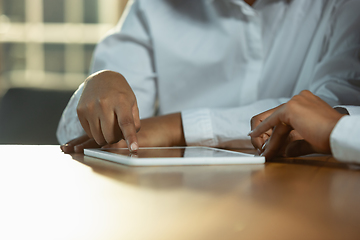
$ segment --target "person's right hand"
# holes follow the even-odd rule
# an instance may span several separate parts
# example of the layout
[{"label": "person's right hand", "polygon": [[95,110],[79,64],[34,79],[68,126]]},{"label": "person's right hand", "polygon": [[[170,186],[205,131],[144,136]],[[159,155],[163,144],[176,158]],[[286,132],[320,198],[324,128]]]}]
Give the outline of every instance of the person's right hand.
[{"label": "person's right hand", "polygon": [[81,124],[87,135],[90,139],[94,139],[97,145],[101,146],[115,143],[124,138],[130,151],[136,151],[138,148],[138,143],[136,133],[140,128],[140,124],[139,113],[136,98],[131,88],[124,77],[118,73],[110,71],[101,71],[89,76],[85,81],[84,88],[77,107],[77,113]]},{"label": "person's right hand", "polygon": [[[303,140],[303,138],[296,130],[292,130],[288,135],[287,139],[282,143],[282,147],[279,150],[277,154],[279,156],[288,156],[287,154],[291,153],[292,154],[296,156],[297,154],[295,151],[287,152],[288,146],[293,146],[293,142],[301,140]],[[268,143],[270,137],[271,137],[273,130],[273,128],[271,128],[259,136],[257,137],[253,137],[252,136],[251,141],[255,149],[258,151],[259,155],[263,153],[265,150]],[[277,107],[261,113],[257,115],[252,117],[251,122],[251,130],[253,130],[270,116],[278,109],[282,107],[284,105],[281,105]],[[303,155],[304,152],[299,153]]]}]

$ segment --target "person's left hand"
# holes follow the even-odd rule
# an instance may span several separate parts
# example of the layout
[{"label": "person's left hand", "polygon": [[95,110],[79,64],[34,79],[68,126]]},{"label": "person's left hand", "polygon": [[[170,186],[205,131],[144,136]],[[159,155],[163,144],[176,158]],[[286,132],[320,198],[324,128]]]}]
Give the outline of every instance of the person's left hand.
[{"label": "person's left hand", "polygon": [[[137,133],[138,141],[140,147],[161,147],[182,146],[186,146],[183,130],[181,116],[181,112],[172,114],[154,117],[141,120],[141,130]],[[103,147],[120,148],[126,148],[126,141],[122,140],[117,143],[111,144]]]},{"label": "person's left hand", "polygon": [[[186,145],[183,130],[181,116],[181,112],[172,114],[149,118],[141,120],[141,124],[142,128],[140,130],[137,134],[138,142],[140,147],[159,147],[178,146],[182,146]],[[90,139],[86,134],[73,140],[61,146],[62,151],[65,153],[82,153],[85,148],[113,147],[114,148],[126,148],[127,146],[126,142],[123,140],[113,144],[101,146],[96,143],[94,139]]]}]

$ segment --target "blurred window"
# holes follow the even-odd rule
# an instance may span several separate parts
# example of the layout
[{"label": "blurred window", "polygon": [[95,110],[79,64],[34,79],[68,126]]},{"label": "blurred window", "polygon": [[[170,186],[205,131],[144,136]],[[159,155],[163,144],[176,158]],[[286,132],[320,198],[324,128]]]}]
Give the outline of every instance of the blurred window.
[{"label": "blurred window", "polygon": [[2,4],[3,14],[7,16],[11,21],[12,22],[24,22],[25,20],[25,6],[24,1],[26,0],[2,0]]},{"label": "blurred window", "polygon": [[52,88],[75,89],[88,75],[93,51],[97,43],[106,32],[116,24],[128,0],[0,0],[0,37],[0,94],[10,87],[39,87]]},{"label": "blurred window", "polygon": [[64,18],[65,13],[64,8],[65,1],[63,0],[43,0],[43,16],[44,22],[55,23],[61,23],[65,21],[65,16]]},{"label": "blurred window", "polygon": [[96,46],[95,44],[85,44],[84,47],[84,53],[85,65],[84,74],[88,75],[89,73],[89,69],[91,64],[92,56],[94,50]]},{"label": "blurred window", "polygon": [[47,72],[65,73],[65,45],[63,44],[45,44],[44,47],[44,58],[45,66],[44,70]]},{"label": "blurred window", "polygon": [[97,23],[98,21],[98,1],[96,0],[86,0],[85,2],[84,0],[83,10],[84,8],[84,13],[83,22],[86,23]]},{"label": "blurred window", "polygon": [[3,61],[2,64],[2,70],[5,72],[10,72],[23,69],[25,68],[25,44],[21,43],[6,43],[3,45],[3,49],[1,58],[3,59],[7,59],[7,61]]}]

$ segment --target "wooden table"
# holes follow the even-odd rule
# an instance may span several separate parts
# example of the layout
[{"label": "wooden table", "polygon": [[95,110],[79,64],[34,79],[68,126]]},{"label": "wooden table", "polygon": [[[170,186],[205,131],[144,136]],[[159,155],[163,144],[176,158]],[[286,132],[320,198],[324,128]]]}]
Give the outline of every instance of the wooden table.
[{"label": "wooden table", "polygon": [[314,157],[294,159],[279,159],[264,165],[196,166],[152,167],[129,167],[80,155],[65,155],[59,150],[59,146],[12,146],[0,145],[0,239],[62,239],[90,240],[94,239],[109,240],[115,239],[164,240],[274,239],[278,240],[299,239],[360,239],[360,171],[339,163],[328,157]]}]

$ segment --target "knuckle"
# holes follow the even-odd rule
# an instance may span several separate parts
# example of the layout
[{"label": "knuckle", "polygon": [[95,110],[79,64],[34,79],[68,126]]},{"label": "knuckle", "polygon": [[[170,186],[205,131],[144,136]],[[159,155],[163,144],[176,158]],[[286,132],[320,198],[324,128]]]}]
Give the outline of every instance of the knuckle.
[{"label": "knuckle", "polygon": [[98,98],[96,101],[96,105],[102,110],[106,109],[109,105],[109,99],[105,98]]},{"label": "knuckle", "polygon": [[131,102],[131,96],[128,96],[122,93],[120,93],[119,95],[118,93],[117,99],[118,97],[118,101],[120,101],[122,103],[127,102]]},{"label": "knuckle", "polygon": [[140,122],[136,122],[135,125],[136,131],[138,132],[139,131],[141,127],[141,123]]},{"label": "knuckle", "polygon": [[76,110],[78,114],[81,113],[81,114],[85,112],[86,111],[84,105],[78,105],[76,109]]},{"label": "knuckle", "polygon": [[77,107],[77,112],[83,114],[87,113],[88,112],[92,112],[94,108],[94,106],[93,102],[89,102],[85,104],[79,104]]},{"label": "knuckle", "polygon": [[76,110],[77,114],[79,118],[86,117],[87,110],[86,109],[82,107],[78,107]]},{"label": "knuckle", "polygon": [[302,96],[308,96],[313,94],[308,90],[302,90],[299,95]]},{"label": "knuckle", "polygon": [[120,127],[124,127],[129,126],[133,124],[133,119],[130,117],[123,117],[119,119],[119,125]]},{"label": "knuckle", "polygon": [[78,116],[81,116],[82,115],[84,111],[83,108],[79,107],[77,107],[76,110]]},{"label": "knuckle", "polygon": [[309,97],[305,95],[296,95],[288,102],[292,102],[290,103],[295,104],[296,102],[296,105],[300,104]]},{"label": "knuckle", "polygon": [[303,97],[300,95],[296,95],[292,97],[292,99],[288,102],[295,102],[301,99]]},{"label": "knuckle", "polygon": [[296,96],[294,96],[291,100],[287,102],[288,103],[284,105],[285,109],[288,111],[292,109],[297,106],[298,102],[298,97]]},{"label": "knuckle", "polygon": [[252,117],[250,121],[251,125],[252,126],[256,125],[259,121],[259,115],[256,115]]}]

